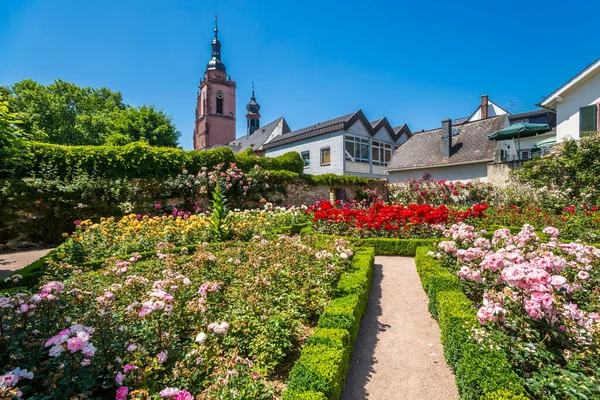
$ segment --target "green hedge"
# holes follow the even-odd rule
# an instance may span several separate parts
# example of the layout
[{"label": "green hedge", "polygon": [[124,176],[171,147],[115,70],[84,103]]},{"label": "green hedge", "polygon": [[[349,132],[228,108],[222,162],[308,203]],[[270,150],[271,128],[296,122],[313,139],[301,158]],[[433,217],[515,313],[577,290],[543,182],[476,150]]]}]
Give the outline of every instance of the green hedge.
[{"label": "green hedge", "polygon": [[43,143],[31,142],[26,144],[20,156],[21,166],[13,172],[13,178],[24,177],[36,172],[51,170],[58,178],[69,179],[78,174],[85,173],[96,177],[113,178],[152,178],[176,175],[185,169],[192,173],[197,173],[204,167],[211,168],[221,163],[236,162],[240,168],[247,171],[258,165],[263,169],[302,172],[303,166],[300,156],[295,152],[288,153],[276,158],[257,157],[249,154],[234,155],[229,147],[200,151],[151,146],[142,142],[130,143],[124,146],[69,146]]},{"label": "green hedge", "polygon": [[442,266],[440,262],[427,254],[430,248],[422,247],[417,250],[415,261],[422,284],[429,297],[429,308],[432,314],[439,322],[446,361],[456,375],[456,382],[461,399],[481,399],[496,400],[505,399],[522,400],[527,399],[525,390],[519,382],[519,378],[512,369],[504,353],[500,350],[493,350],[481,348],[476,342],[469,338],[470,328],[477,326],[476,313],[471,301],[464,294],[459,279]]},{"label": "green hedge", "polygon": [[298,359],[290,373],[286,392],[283,393],[283,400],[308,400],[339,399],[343,388],[348,371],[354,343],[360,324],[361,318],[366,306],[373,272],[374,260],[374,250],[370,248],[364,248],[356,251],[351,269],[342,275],[338,284],[336,298],[331,301],[325,309],[318,322],[318,326],[309,338]]},{"label": "green hedge", "polygon": [[259,165],[261,168],[272,171],[283,171],[298,174],[302,173],[304,169],[304,164],[298,152],[292,151],[278,157],[257,157],[250,153],[243,152],[235,155],[235,161],[238,167],[246,171],[252,169],[255,165]]},{"label": "green hedge", "polygon": [[314,175],[308,175],[296,172],[291,172],[289,168],[288,168],[277,171],[270,171],[270,179],[275,183],[283,184],[284,183],[299,180],[310,185],[323,185],[333,187],[362,186],[367,186],[378,182],[377,179],[354,176],[344,176],[332,174]]}]

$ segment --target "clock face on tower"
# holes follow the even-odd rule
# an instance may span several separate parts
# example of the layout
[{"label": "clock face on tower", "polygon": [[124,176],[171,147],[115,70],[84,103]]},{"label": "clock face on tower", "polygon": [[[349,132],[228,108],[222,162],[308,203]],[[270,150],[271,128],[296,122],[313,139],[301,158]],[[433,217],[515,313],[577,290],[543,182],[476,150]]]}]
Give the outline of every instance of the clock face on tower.
[{"label": "clock face on tower", "polygon": [[223,93],[222,91],[218,91],[217,94],[217,98],[219,99],[223,99]]}]

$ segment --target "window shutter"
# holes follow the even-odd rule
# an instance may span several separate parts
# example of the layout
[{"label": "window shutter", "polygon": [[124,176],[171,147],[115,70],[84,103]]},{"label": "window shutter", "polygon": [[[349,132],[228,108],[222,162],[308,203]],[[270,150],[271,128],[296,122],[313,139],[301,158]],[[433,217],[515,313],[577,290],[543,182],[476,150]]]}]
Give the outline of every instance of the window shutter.
[{"label": "window shutter", "polygon": [[591,134],[597,130],[597,107],[594,103],[593,105],[579,108],[580,128],[580,136],[586,136]]}]

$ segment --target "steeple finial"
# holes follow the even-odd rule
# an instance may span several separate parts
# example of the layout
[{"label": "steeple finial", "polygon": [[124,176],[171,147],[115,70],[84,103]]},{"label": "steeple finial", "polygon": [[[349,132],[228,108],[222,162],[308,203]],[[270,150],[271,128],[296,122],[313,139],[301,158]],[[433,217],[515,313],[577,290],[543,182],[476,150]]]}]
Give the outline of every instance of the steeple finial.
[{"label": "steeple finial", "polygon": [[215,34],[215,38],[218,38],[218,16],[219,15],[215,14],[215,28],[214,30]]},{"label": "steeple finial", "polygon": [[252,83],[252,94],[251,98],[254,99],[255,97],[254,84],[254,80]]}]

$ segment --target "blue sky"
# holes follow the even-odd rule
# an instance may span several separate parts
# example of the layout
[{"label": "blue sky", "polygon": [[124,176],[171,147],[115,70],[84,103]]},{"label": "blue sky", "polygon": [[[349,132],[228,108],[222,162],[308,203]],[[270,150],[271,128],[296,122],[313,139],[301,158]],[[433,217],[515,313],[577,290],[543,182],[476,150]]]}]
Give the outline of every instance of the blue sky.
[{"label": "blue sky", "polygon": [[180,142],[185,149],[191,148],[197,87],[209,59],[214,14],[218,12],[223,59],[233,80],[237,82],[237,136],[245,134],[245,106],[249,99],[252,81],[256,81],[256,93],[264,124],[284,115],[293,130],[362,109],[370,120],[386,116],[394,127],[407,122],[413,131],[437,127],[442,119],[467,116],[478,106],[480,94],[488,93],[491,100],[513,112],[525,112],[591,62],[600,57],[600,36],[596,31],[600,2],[586,2],[584,7],[568,1],[410,1],[218,1],[212,0],[180,1],[108,1],[0,0],[0,85],[7,85],[28,77],[46,84],[58,78],[85,86],[105,86],[122,92],[125,101],[134,105],[153,104],[172,116],[182,134]]}]

